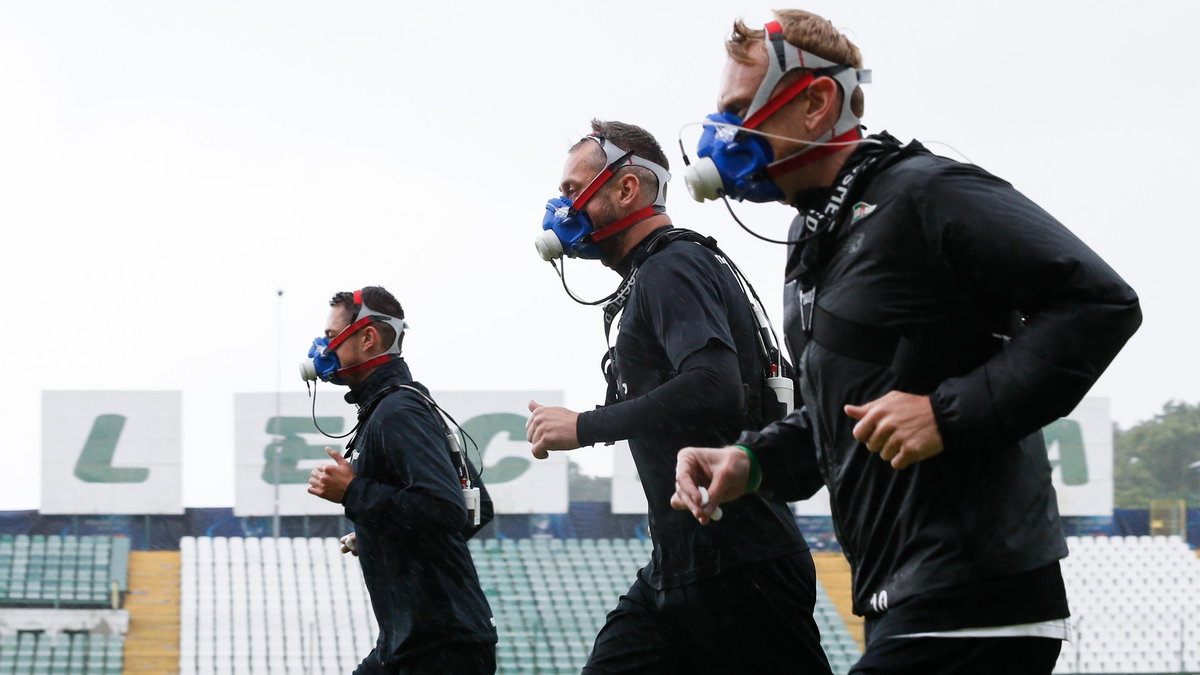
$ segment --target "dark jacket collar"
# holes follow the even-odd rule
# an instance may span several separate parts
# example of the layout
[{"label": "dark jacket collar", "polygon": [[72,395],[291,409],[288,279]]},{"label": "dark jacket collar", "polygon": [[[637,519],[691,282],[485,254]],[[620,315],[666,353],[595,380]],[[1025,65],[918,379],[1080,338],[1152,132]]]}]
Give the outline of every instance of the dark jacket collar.
[{"label": "dark jacket collar", "polygon": [[379,366],[364,380],[350,390],[345,397],[346,402],[361,405],[369,401],[384,388],[396,384],[413,384],[413,379],[410,370],[403,357],[397,357]]},{"label": "dark jacket collar", "polygon": [[[792,200],[793,205],[802,213],[809,210],[821,210],[833,193],[834,186],[839,185],[845,175],[870,158],[887,154],[895,154],[903,148],[901,142],[885,130],[878,134],[873,134],[867,137],[883,143],[860,143],[839,170],[833,182],[828,186],[815,187],[799,191]],[[924,149],[919,143],[913,141],[905,150]],[[877,170],[874,166],[871,170]]]}]

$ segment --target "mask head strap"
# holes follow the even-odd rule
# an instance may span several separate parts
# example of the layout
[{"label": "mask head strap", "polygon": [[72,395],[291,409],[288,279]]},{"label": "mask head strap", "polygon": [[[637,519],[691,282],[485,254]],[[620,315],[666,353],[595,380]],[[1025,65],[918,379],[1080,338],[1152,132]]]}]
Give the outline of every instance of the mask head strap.
[{"label": "mask head strap", "polygon": [[[776,20],[765,24],[765,36],[768,58],[767,72],[757,90],[747,113],[745,127],[754,129],[785,104],[793,99],[808,87],[818,77],[830,77],[840,86],[843,101],[841,113],[832,130],[818,141],[822,142],[845,135],[861,126],[861,121],[851,110],[852,93],[859,85],[871,82],[871,71],[857,69],[845,64],[838,64],[815,55],[789,43],[784,39],[782,27]],[[789,72],[798,69],[806,69],[810,71],[775,97],[770,96],[780,80]]]},{"label": "mask head strap", "polygon": [[363,300],[361,290],[355,290],[353,296],[354,303],[360,307],[353,321],[328,343],[325,349],[325,354],[330,354],[348,338],[371,323],[385,323],[392,327],[395,333],[395,337],[391,346],[380,356],[400,353],[400,343],[402,335],[409,327],[406,321],[369,308]]},{"label": "mask head strap", "polygon": [[666,193],[666,186],[672,175],[661,165],[638,156],[630,151],[625,151],[602,135],[593,132],[582,139],[595,141],[606,156],[606,167],[583,191],[574,202],[573,207],[576,211],[580,210],[589,198],[624,166],[640,166],[652,172],[658,181],[657,194],[653,205],[665,209]]},{"label": "mask head strap", "polygon": [[591,133],[582,140],[595,140],[605,154],[606,160],[606,167],[583,191],[571,207],[577,213],[594,194],[624,166],[639,166],[651,171],[655,176],[658,182],[656,199],[652,204],[630,214],[588,235],[587,240],[591,242],[597,242],[607,238],[651,216],[665,212],[666,186],[672,175],[661,165],[624,150],[599,133]]}]

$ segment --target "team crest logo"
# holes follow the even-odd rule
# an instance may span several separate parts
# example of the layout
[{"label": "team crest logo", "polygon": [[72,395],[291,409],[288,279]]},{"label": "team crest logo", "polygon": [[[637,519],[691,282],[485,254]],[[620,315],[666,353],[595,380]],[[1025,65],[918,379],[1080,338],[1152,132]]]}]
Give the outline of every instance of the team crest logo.
[{"label": "team crest logo", "polygon": [[873,213],[878,206],[873,204],[868,204],[864,202],[857,202],[852,208],[852,214],[851,225],[854,224]]}]

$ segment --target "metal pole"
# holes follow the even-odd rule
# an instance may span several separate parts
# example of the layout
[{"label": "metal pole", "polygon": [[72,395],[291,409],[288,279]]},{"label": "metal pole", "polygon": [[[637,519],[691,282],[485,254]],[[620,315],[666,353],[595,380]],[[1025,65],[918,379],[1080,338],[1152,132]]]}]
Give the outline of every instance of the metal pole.
[{"label": "metal pole", "polygon": [[[281,413],[281,374],[282,348],[282,305],[283,289],[277,289],[277,348],[276,369],[275,418],[278,425],[280,423]],[[274,538],[280,538],[280,468],[282,445],[281,439],[277,437],[273,457],[273,466],[274,500],[272,526],[272,533]]]}]

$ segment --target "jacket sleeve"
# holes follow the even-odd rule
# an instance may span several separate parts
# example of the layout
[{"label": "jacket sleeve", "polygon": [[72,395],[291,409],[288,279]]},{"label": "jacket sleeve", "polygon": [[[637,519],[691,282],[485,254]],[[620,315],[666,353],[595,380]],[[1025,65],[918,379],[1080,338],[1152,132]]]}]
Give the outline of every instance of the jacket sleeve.
[{"label": "jacket sleeve", "polygon": [[781,420],[772,423],[760,431],[744,431],[736,443],[750,449],[759,463],[762,471],[762,490],[783,501],[797,501],[807,499],[820,490],[824,483],[816,458],[815,443],[806,409],[800,407]]},{"label": "jacket sleeve", "polygon": [[724,345],[716,341],[686,357],[681,365],[682,373],[642,396],[581,413],[577,421],[577,440],[583,445],[685,431],[699,419],[713,420],[731,416],[730,411],[740,411],[743,406],[742,385],[737,375],[739,371],[736,354]]},{"label": "jacket sleeve", "polygon": [[376,458],[388,468],[387,477],[371,478],[356,476],[350,483],[343,499],[347,517],[357,524],[366,523],[387,531],[460,532],[466,524],[467,516],[465,501],[442,433],[428,412],[416,404],[406,401],[390,407],[385,400],[373,416],[381,416],[379,427],[379,442],[368,448],[368,452],[386,453],[386,457]]},{"label": "jacket sleeve", "polygon": [[957,165],[932,174],[916,207],[924,235],[938,257],[950,264],[952,275],[975,297],[983,297],[1026,315],[1026,325],[991,358],[965,374],[942,381],[929,397],[946,447],[988,447],[1017,440],[1071,412],[1141,323],[1141,312],[1136,294],[1105,262],[1050,215],[1005,182],[973,166]]}]

